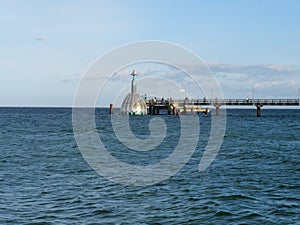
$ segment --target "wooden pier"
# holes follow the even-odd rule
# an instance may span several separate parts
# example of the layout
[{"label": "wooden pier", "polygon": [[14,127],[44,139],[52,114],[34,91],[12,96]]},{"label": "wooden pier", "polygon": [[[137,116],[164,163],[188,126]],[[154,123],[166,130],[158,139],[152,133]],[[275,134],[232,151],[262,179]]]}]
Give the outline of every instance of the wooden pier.
[{"label": "wooden pier", "polygon": [[166,112],[162,114],[174,115],[183,114],[190,114],[203,113],[208,114],[211,110],[207,107],[204,108],[200,105],[194,104],[185,100],[165,101],[160,101],[146,100],[146,103],[149,115],[158,115],[164,112]]},{"label": "wooden pier", "polygon": [[[133,115],[152,115],[167,114],[171,115],[203,113],[208,114],[213,106],[216,110],[216,115],[220,115],[220,106],[255,106],[257,109],[257,117],[261,117],[261,108],[266,105],[267,106],[300,106],[300,91],[298,95],[298,99],[248,99],[250,98],[242,99],[218,99],[217,97],[213,99],[208,99],[205,97],[201,99],[190,99],[186,98],[181,100],[173,100],[172,98],[164,99],[165,98],[158,99],[155,97],[150,99],[146,97],[148,95],[140,96],[137,92],[137,87],[136,78],[137,74],[134,69],[130,75],[133,77],[131,83],[131,92],[127,95],[122,104],[121,108],[121,112],[126,114]],[[113,112],[113,104],[110,104],[110,114],[114,113]]]},{"label": "wooden pier", "polygon": [[203,113],[208,114],[211,107],[215,107],[216,111],[216,115],[220,115],[220,106],[255,106],[257,110],[257,117],[261,117],[261,108],[264,106],[300,106],[299,99],[216,99],[218,98],[212,99],[205,99],[207,98],[199,99],[186,99],[188,98],[180,100],[161,100],[147,99],[146,102],[149,115],[157,115],[161,114],[161,111],[166,111],[170,115],[186,114]]}]

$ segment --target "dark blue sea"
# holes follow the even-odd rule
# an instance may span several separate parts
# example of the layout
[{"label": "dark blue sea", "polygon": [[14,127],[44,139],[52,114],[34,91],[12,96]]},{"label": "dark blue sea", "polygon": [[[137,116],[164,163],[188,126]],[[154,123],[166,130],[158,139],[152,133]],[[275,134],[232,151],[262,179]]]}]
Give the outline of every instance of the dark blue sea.
[{"label": "dark blue sea", "polygon": [[[186,165],[173,176],[156,184],[145,186],[123,185],[109,180],[95,172],[84,159],[76,143],[73,132],[71,108],[9,108],[0,108],[0,224],[206,224],[300,224],[300,109],[274,109],[262,108],[261,118],[256,117],[256,109],[227,109],[227,122],[226,131],[222,146],[213,163],[203,172],[198,172],[199,162],[209,137],[211,116],[199,115],[200,127],[200,135],[196,150]],[[139,165],[154,163],[172,153],[173,144],[179,139],[178,117],[166,115],[158,116],[166,121],[168,133],[164,142],[154,151],[149,152],[151,157],[147,158],[147,153],[131,151],[122,145],[117,139],[110,124],[108,109],[96,109],[96,126],[100,137],[113,156],[124,162]],[[130,117],[130,125],[137,137],[149,134],[149,120],[155,116]]]}]

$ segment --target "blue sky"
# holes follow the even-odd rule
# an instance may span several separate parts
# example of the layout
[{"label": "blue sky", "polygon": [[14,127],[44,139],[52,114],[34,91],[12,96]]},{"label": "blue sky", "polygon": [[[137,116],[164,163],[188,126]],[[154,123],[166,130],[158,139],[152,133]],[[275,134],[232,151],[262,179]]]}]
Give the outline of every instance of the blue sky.
[{"label": "blue sky", "polygon": [[127,43],[144,40],[159,40],[177,43],[193,51],[209,65],[215,74],[224,92],[225,97],[244,97],[250,94],[254,88],[256,97],[264,98],[277,97],[286,97],[297,98],[300,85],[300,2],[295,0],[279,1],[273,0],[261,1],[182,1],[176,0],[166,1],[75,1],[68,0],[56,1],[0,1],[0,106],[72,106],[73,97],[81,75],[95,59],[114,48]]}]

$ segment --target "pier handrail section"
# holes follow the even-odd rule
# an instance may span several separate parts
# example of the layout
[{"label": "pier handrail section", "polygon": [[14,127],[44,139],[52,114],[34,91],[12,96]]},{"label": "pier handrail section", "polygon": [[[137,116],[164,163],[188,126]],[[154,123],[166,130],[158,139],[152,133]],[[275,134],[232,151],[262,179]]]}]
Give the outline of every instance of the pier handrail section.
[{"label": "pier handrail section", "polygon": [[210,105],[215,106],[230,105],[243,106],[243,105],[247,106],[255,105],[253,106],[261,105],[261,106],[265,105],[292,106],[296,106],[300,105],[299,99],[173,99],[169,101],[166,101],[162,102],[158,100],[157,102],[153,102],[149,99],[146,100],[147,105],[151,104],[158,105],[170,104],[185,105],[197,105],[208,106]]},{"label": "pier handrail section", "polygon": [[[238,105],[236,106],[243,105],[269,105],[288,106],[295,106],[300,105],[299,99],[192,99],[188,101],[189,104],[202,105],[220,105],[218,106],[227,105]],[[174,100],[174,102],[183,103],[187,100]]]},{"label": "pier handrail section", "polygon": [[[184,99],[174,100],[172,99],[165,101],[163,99],[160,101],[155,101],[148,99],[146,102],[150,112],[154,112],[158,109],[157,114],[159,114],[159,109],[168,109],[168,114],[170,114],[170,110],[173,109],[173,115],[177,114],[177,109],[180,113],[182,110],[184,114],[188,109],[192,112],[195,110],[198,112],[204,112],[208,114],[210,106],[214,107],[216,110],[216,115],[220,115],[220,106],[255,106],[257,110],[257,117],[261,117],[261,108],[264,106],[300,106],[300,102],[299,99],[240,99],[205,99],[207,98],[199,99],[190,99],[186,98]],[[204,110],[202,106],[207,106]],[[156,113],[149,113],[154,114]]]}]

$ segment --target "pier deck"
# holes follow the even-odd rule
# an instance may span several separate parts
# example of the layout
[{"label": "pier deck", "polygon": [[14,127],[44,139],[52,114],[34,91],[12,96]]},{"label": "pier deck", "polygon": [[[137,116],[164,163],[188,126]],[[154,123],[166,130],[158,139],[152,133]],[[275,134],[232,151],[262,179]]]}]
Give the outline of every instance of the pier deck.
[{"label": "pier deck", "polygon": [[153,115],[161,114],[160,113],[161,110],[167,110],[168,114],[172,114],[175,115],[180,114],[197,113],[201,112],[207,114],[211,111],[209,108],[214,107],[216,108],[216,114],[218,115],[220,111],[220,106],[255,106],[257,109],[257,117],[260,117],[261,113],[261,108],[264,106],[300,106],[300,102],[299,99],[216,99],[185,99],[178,100],[162,101],[158,100],[154,102],[153,99],[147,99],[146,102],[148,110],[148,114]]},{"label": "pier deck", "polygon": [[[255,106],[259,105],[274,106],[296,106],[300,105],[299,103],[299,99],[219,99],[221,100],[216,99],[212,99],[204,100],[205,99],[199,100],[195,99],[191,99],[189,102],[192,104],[208,106],[207,105],[220,105],[245,106],[249,106],[253,105]],[[185,100],[180,100],[178,101],[182,102]]]}]

